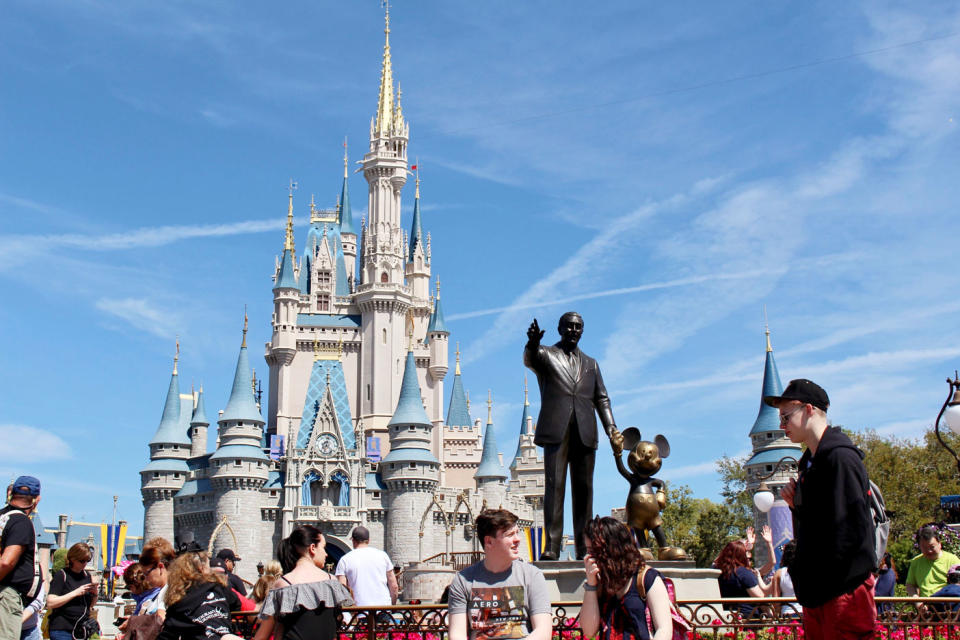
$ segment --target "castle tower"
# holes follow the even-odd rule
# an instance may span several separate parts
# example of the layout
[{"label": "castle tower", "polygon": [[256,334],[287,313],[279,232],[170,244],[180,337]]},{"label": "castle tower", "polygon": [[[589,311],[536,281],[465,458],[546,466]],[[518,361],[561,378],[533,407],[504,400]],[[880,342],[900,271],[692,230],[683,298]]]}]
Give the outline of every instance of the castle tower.
[{"label": "castle tower", "polygon": [[191,444],[190,457],[193,458],[205,455],[208,443],[208,433],[209,421],[205,415],[205,411],[202,385],[196,396],[196,405],[192,414],[190,424],[190,432]]},{"label": "castle tower", "polygon": [[342,242],[345,264],[345,275],[350,291],[355,290],[357,247],[357,234],[353,220],[352,209],[350,203],[348,184],[348,164],[347,145],[344,141],[344,171],[342,188],[340,196],[339,215],[339,229]]},{"label": "castle tower", "polygon": [[[283,435],[287,433],[295,413],[295,402],[289,395],[292,363],[297,351],[297,318],[299,310],[300,290],[299,275],[296,270],[294,233],[293,228],[293,196],[294,184],[291,182],[288,198],[287,222],[283,252],[275,272],[273,289],[274,307],[272,318],[272,338],[268,352],[268,360],[271,364],[270,373],[270,385],[271,389],[270,402],[275,404],[276,423],[271,425],[271,432]],[[303,280],[310,281],[310,270],[303,272]],[[303,261],[309,270],[311,256]]]},{"label": "castle tower", "polygon": [[[258,557],[264,548],[269,548],[269,538],[264,536],[266,530],[273,530],[273,522],[263,522],[261,511],[263,504],[261,490],[268,477],[270,462],[261,447],[264,421],[256,404],[252,389],[251,369],[246,345],[247,319],[245,315],[242,343],[239,354],[230,398],[218,421],[219,440],[217,450],[210,456],[210,478],[215,497],[215,519],[218,524],[225,520],[236,536],[236,546],[226,527],[222,528],[214,542],[214,550],[231,547],[239,557]],[[240,563],[237,571],[240,576],[251,581],[257,577],[254,563]]]},{"label": "castle tower", "polygon": [[141,472],[141,491],[144,509],[144,540],[159,536],[174,542],[173,499],[185,482],[189,469],[186,461],[191,451],[191,440],[181,421],[181,402],[177,366],[179,355],[179,342],[177,348],[170,382],[160,423],[149,444],[150,461]]},{"label": "castle tower", "polygon": [[385,531],[385,550],[396,565],[402,566],[409,562],[420,560],[420,548],[433,549],[432,527],[427,528],[423,541],[413,532],[419,532],[423,515],[429,507],[439,482],[440,463],[431,451],[433,425],[426,414],[420,392],[413,352],[411,348],[407,355],[400,394],[395,411],[388,425],[391,451],[380,463],[381,478],[387,489],[384,507],[387,511]]},{"label": "castle tower", "polygon": [[524,404],[521,420],[520,431],[516,452],[510,466],[510,493],[522,496],[532,507],[537,517],[537,524],[542,523],[542,509],[544,486],[544,465],[542,456],[534,442],[534,425],[530,410],[527,380],[525,375],[524,380]]},{"label": "castle tower", "polygon": [[[358,365],[360,371],[358,412],[368,435],[387,443],[387,430],[401,385],[407,311],[413,308],[415,325],[418,313],[429,312],[429,299],[415,300],[411,287],[404,283],[405,248],[401,220],[401,191],[406,181],[409,126],[405,123],[398,101],[394,103],[394,86],[389,40],[389,10],[386,15],[385,41],[377,113],[371,121],[370,146],[361,164],[368,184],[368,220],[363,232],[361,284],[357,287],[354,300],[361,314],[361,339],[363,344]],[[426,359],[418,354],[419,366],[426,366]],[[422,325],[414,335],[422,335]]]},{"label": "castle tower", "polygon": [[470,418],[469,403],[464,387],[461,374],[460,353],[458,344],[456,351],[455,373],[452,385],[446,421],[443,431],[443,487],[471,487],[474,483],[474,475],[480,463],[481,453],[481,427]]},{"label": "castle tower", "polygon": [[[779,461],[788,457],[798,461],[803,451],[800,445],[791,442],[781,428],[778,410],[764,403],[762,398],[768,396],[781,395],[783,390],[772,349],[768,327],[765,331],[766,339],[766,355],[761,394],[760,408],[750,433],[753,454],[744,466],[747,474],[746,489],[752,493],[757,491],[761,482],[761,478],[774,472]],[[796,477],[797,467],[795,461],[785,460],[774,474],[764,481],[777,498],[779,492],[791,479]],[[767,560],[765,546],[761,543],[755,546],[754,553],[755,560],[758,566]],[[768,524],[767,514],[760,512],[754,507],[755,526],[758,532],[763,525]],[[778,543],[775,533],[774,544]]]},{"label": "castle tower", "polygon": [[500,460],[500,454],[497,447],[492,419],[492,392],[488,391],[488,412],[486,428],[484,435],[481,461],[474,475],[477,492],[489,508],[498,509],[504,504],[507,486],[507,474]]},{"label": "castle tower", "polygon": [[415,197],[409,241],[409,248],[405,270],[406,282],[412,289],[414,298],[423,300],[429,298],[429,283],[431,275],[430,258],[427,252],[426,238],[422,229],[420,209],[420,181],[418,173],[416,180]]},{"label": "castle tower", "polygon": [[426,331],[425,341],[429,348],[429,364],[428,373],[432,384],[427,388],[430,395],[430,404],[433,408],[433,415],[429,416],[435,427],[434,432],[434,450],[440,453],[441,460],[443,456],[443,382],[448,370],[448,348],[449,332],[446,328],[440,298],[440,282],[438,277],[436,284],[436,294],[433,308]]}]

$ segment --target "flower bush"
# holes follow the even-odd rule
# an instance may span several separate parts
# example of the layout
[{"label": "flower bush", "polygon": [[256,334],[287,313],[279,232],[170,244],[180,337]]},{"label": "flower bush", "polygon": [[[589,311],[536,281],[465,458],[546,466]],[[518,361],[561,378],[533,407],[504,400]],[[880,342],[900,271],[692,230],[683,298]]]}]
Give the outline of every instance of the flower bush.
[{"label": "flower bush", "polygon": [[[956,555],[960,555],[960,531],[943,522],[930,522],[925,524],[919,528],[932,527],[938,531],[943,550],[947,551]],[[918,538],[919,529],[912,534],[913,545],[916,552],[920,553]]]}]

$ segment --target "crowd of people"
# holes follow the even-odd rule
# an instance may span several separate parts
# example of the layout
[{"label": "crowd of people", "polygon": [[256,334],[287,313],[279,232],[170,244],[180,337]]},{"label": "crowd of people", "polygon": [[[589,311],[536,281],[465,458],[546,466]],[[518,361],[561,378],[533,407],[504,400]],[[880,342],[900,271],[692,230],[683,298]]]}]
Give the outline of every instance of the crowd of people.
[{"label": "crowd of people", "polygon": [[[793,380],[781,395],[763,399],[779,410],[781,427],[789,439],[806,445],[797,476],[780,493],[793,512],[795,539],[784,547],[776,568],[770,528],[762,529],[760,537],[767,546],[767,564],[752,568],[753,535],[728,543],[715,560],[720,596],[731,599],[785,597],[779,614],[802,618],[806,638],[871,638],[877,615],[874,596],[891,596],[898,576],[890,553],[877,558],[868,482],[860,450],[825,419],[829,402],[825,390],[808,380]],[[132,613],[119,627],[126,640],[239,640],[232,630],[232,613],[257,617],[254,640],[321,640],[336,637],[340,608],[351,606],[380,610],[383,625],[394,621],[387,608],[398,601],[399,587],[394,566],[385,552],[370,546],[370,531],[359,525],[351,532],[352,549],[334,565],[327,563],[327,543],[320,529],[301,524],[279,543],[275,560],[265,564],[251,591],[233,570],[241,559],[230,549],[221,549],[213,559],[194,544],[177,549],[164,537],[147,540],[138,560],[124,569],[124,583],[134,604]],[[93,551],[83,542],[68,548],[65,566],[48,577],[39,562],[30,515],[40,499],[40,481],[23,475],[10,486],[7,506],[0,511],[0,640],[40,640],[40,615],[47,610],[49,640],[85,640],[98,632],[93,614],[99,588],[85,569]],[[476,518],[475,533],[484,553],[481,560],[457,573],[445,592],[450,640],[473,640],[479,637],[550,639],[553,615],[546,579],[538,567],[521,559],[518,517],[504,509],[486,509]],[[580,622],[585,637],[607,640],[668,640],[685,625],[673,605],[672,583],[643,560],[634,531],[612,517],[594,517],[584,521],[576,552],[583,562],[584,583]],[[918,597],[960,597],[960,558],[943,549],[937,528],[925,527],[917,535],[920,554],[911,560],[905,579],[907,594]],[[772,611],[760,602],[741,602],[734,611],[746,620]],[[960,609],[960,604],[934,603],[931,607]]]}]

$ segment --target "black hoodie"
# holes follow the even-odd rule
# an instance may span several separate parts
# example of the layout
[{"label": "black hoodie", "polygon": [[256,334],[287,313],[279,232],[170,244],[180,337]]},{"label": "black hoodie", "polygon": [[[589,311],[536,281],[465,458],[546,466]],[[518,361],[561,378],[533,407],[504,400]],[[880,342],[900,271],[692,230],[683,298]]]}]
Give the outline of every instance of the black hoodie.
[{"label": "black hoodie", "polygon": [[789,569],[799,603],[804,606],[817,607],[842,594],[851,592],[864,582],[876,566],[873,522],[867,497],[869,486],[862,453],[838,427],[827,427],[813,456],[808,448],[800,459],[798,485],[793,507],[794,531],[797,544],[795,558]]},{"label": "black hoodie", "polygon": [[182,599],[167,607],[165,620],[157,640],[216,640],[226,634],[231,633],[230,624],[230,617],[227,593],[230,589],[218,583],[204,582],[193,586]]}]

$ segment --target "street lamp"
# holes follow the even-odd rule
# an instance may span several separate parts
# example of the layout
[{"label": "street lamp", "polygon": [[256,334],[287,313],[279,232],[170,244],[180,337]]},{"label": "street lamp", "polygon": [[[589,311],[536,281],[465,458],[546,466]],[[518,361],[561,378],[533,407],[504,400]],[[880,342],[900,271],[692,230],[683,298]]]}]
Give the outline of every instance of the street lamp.
[{"label": "street lamp", "polygon": [[960,377],[955,370],[955,377],[952,381],[949,377],[946,380],[948,387],[948,395],[938,415],[935,425],[935,434],[941,445],[951,453],[957,462],[958,472],[960,472],[960,458],[956,452],[945,442],[941,436],[939,428],[942,419],[948,428],[956,434],[960,435]]},{"label": "street lamp", "polygon": [[795,464],[799,463],[796,459],[790,456],[786,456],[777,461],[772,472],[760,477],[761,482],[753,499],[755,507],[762,513],[768,513],[772,508],[775,498],[773,493],[766,484],[765,480],[769,479],[779,471],[782,463],[789,460]]}]

